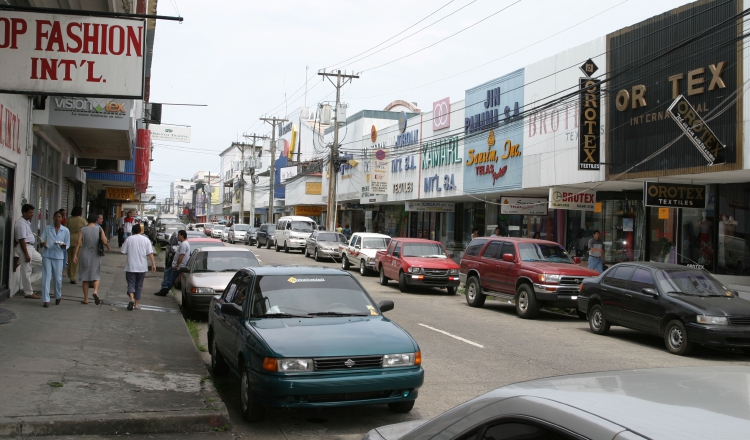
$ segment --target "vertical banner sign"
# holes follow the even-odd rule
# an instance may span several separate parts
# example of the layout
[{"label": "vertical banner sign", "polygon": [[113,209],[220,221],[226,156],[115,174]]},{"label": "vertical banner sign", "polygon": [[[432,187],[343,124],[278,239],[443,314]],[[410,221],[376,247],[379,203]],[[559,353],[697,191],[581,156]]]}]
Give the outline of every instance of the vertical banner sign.
[{"label": "vertical banner sign", "polygon": [[579,150],[579,170],[596,170],[600,169],[600,131],[601,103],[601,92],[600,81],[592,78],[580,78],[580,90],[581,94],[580,99]]}]

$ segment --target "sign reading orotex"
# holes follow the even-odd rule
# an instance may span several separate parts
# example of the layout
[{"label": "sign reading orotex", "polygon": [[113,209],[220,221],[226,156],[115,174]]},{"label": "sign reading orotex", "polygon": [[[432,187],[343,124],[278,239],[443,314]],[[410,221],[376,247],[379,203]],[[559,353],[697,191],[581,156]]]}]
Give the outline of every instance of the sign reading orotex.
[{"label": "sign reading orotex", "polygon": [[706,205],[706,187],[702,185],[678,184],[673,184],[657,182],[644,182],[644,201],[646,206],[659,207],[690,208],[705,209]]}]

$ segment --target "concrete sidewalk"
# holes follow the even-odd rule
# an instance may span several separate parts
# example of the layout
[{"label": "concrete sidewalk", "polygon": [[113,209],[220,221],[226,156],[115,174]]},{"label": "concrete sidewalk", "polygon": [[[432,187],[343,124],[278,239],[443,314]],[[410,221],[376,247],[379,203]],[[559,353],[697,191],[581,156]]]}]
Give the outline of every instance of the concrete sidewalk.
[{"label": "concrete sidewalk", "polygon": [[[0,337],[0,395],[0,436],[149,434],[153,433],[206,432],[229,423],[227,410],[216,391],[173,297],[158,297],[153,295],[160,287],[162,273],[146,275],[141,310],[128,311],[124,269],[125,257],[114,247],[115,252],[109,253],[102,260],[102,277],[99,292],[104,304],[95,306],[91,295],[89,305],[80,304],[83,296],[80,284],[72,285],[63,277],[63,296],[61,304],[43,308],[41,301],[14,296],[0,305]],[[41,290],[38,281],[33,289]]]}]

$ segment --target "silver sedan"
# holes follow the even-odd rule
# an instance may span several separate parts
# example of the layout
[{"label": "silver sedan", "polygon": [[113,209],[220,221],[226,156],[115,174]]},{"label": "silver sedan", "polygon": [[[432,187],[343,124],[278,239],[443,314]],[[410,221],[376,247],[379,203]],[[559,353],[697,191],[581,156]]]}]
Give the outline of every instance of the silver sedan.
[{"label": "silver sedan", "polygon": [[313,256],[316,261],[320,261],[321,258],[340,258],[341,256],[339,245],[346,243],[346,239],[343,234],[334,232],[318,231],[314,231],[306,241],[304,252],[305,257]]}]

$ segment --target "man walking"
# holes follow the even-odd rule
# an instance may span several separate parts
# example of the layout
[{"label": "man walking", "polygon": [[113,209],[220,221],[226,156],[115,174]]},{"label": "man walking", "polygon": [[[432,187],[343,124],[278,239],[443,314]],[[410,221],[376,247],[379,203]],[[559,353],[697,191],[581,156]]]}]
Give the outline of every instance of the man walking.
[{"label": "man walking", "polygon": [[117,219],[116,224],[117,231],[118,237],[118,247],[122,247],[124,240],[124,226],[125,212],[121,210],[121,216]]},{"label": "man walking", "polygon": [[134,225],[132,231],[133,235],[122,244],[121,248],[121,252],[127,255],[126,267],[125,268],[127,284],[127,292],[130,299],[127,309],[131,311],[134,309],[140,309],[140,302],[145,275],[148,270],[147,257],[151,260],[151,270],[154,274],[156,270],[154,255],[154,250],[149,239],[142,235],[140,225]]},{"label": "man walking", "polygon": [[187,240],[187,234],[185,230],[180,230],[177,237],[179,244],[177,252],[174,259],[173,265],[165,270],[163,280],[160,291],[154,294],[158,296],[166,296],[174,285],[182,267],[185,267],[190,255],[190,246]]},{"label": "man walking", "polygon": [[42,261],[41,255],[35,250],[34,245],[35,239],[31,227],[30,221],[34,214],[35,208],[29,204],[22,205],[22,216],[17,222],[15,228],[15,236],[16,240],[15,251],[15,255],[19,259],[21,271],[21,286],[26,298],[38,299],[42,298],[33,292],[31,284],[32,264],[41,265]]},{"label": "man walking", "polygon": [[123,221],[124,221],[123,234],[124,240],[127,240],[133,233],[133,228],[136,222],[132,215],[131,211],[128,211],[126,216]]},{"label": "man walking", "polygon": [[603,265],[604,247],[603,243],[600,239],[600,230],[594,230],[593,238],[589,240],[588,245],[589,249],[588,268],[595,270],[600,273],[603,271]]}]

